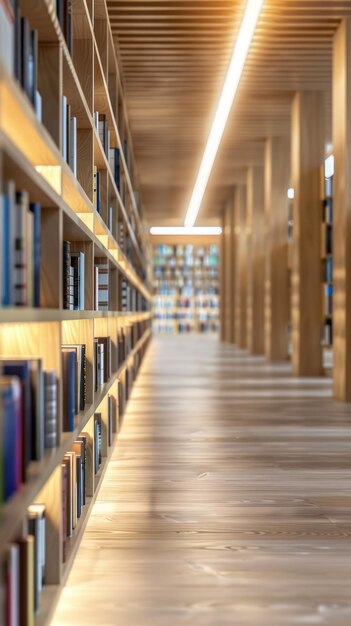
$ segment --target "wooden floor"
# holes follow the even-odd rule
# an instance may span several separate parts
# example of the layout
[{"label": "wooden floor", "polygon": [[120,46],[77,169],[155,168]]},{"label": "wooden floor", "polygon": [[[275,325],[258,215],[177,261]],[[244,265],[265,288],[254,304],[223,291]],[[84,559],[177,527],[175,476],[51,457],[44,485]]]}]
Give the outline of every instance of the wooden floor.
[{"label": "wooden floor", "polygon": [[120,438],[52,625],[61,626],[77,624],[107,626],[283,626],[293,624],[351,625],[351,407],[332,402],[329,379],[292,379],[289,365],[273,366],[208,337],[168,337],[153,339],[133,393]]}]

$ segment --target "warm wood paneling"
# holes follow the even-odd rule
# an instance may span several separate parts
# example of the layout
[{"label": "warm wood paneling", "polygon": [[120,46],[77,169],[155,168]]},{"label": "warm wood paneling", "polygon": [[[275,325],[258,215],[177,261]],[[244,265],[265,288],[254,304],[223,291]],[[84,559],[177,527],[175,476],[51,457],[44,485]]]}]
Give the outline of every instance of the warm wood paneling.
[{"label": "warm wood paneling", "polygon": [[265,156],[265,246],[265,354],[272,360],[279,360],[286,359],[288,354],[288,323],[289,319],[288,286],[287,230],[287,191],[290,180],[290,137],[275,137],[267,140]]},{"label": "warm wood paneling", "polygon": [[333,121],[333,137],[335,161],[334,190],[334,237],[333,241],[334,263],[334,309],[333,314],[334,336],[334,394],[341,400],[351,401],[351,173],[350,169],[351,157],[351,20],[347,19],[342,23],[336,35],[334,44]]},{"label": "warm wood paneling", "polygon": [[[116,0],[107,0],[113,31],[121,59],[131,125],[147,217],[152,223],[178,221],[183,219],[235,38],[244,10],[244,0]],[[290,130],[291,101],[297,90],[324,90],[327,96],[327,115],[328,140],[331,140],[331,108],[332,40],[342,16],[351,15],[351,3],[346,0],[265,0],[246,67],[208,192],[201,213],[201,217],[216,216],[221,209],[224,194],[228,195],[237,175],[248,165],[263,163],[263,145],[266,137],[288,134]]]},{"label": "warm wood paneling", "polygon": [[234,245],[235,251],[235,275],[234,308],[234,313],[235,335],[234,340],[237,347],[242,348],[246,348],[247,344],[247,245],[246,222],[247,200],[246,195],[246,186],[236,186],[234,194],[234,225],[235,241]]},{"label": "warm wood paneling", "polygon": [[265,275],[264,271],[265,263],[264,218],[264,171],[262,166],[253,166],[249,168],[247,178],[247,346],[251,353],[256,354],[264,354],[264,283]]},{"label": "warm wood paneling", "polygon": [[292,116],[292,183],[295,193],[293,204],[292,298],[291,304],[293,360],[294,374],[304,376],[315,376],[322,374],[321,317],[322,306],[321,273],[321,232],[322,210],[320,195],[320,167],[324,159],[325,133],[324,100],[322,93],[309,91],[297,93],[293,101]]}]

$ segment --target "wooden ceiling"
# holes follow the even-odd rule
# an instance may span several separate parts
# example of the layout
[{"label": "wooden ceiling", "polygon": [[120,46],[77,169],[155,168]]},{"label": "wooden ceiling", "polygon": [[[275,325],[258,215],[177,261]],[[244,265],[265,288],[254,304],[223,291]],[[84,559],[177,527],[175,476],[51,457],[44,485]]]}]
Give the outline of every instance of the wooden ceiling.
[{"label": "wooden ceiling", "polygon": [[[245,0],[107,0],[113,32],[121,62],[130,123],[140,180],[145,215],[150,225],[182,224],[216,105],[245,5]],[[342,17],[351,15],[351,0],[265,0],[243,76],[197,224],[216,222],[224,199],[235,184],[244,180],[247,166],[254,163],[262,163],[264,141],[267,136],[289,133],[291,100],[297,90],[313,89],[323,92],[327,100],[326,143],[331,139],[331,79],[333,35]]]}]

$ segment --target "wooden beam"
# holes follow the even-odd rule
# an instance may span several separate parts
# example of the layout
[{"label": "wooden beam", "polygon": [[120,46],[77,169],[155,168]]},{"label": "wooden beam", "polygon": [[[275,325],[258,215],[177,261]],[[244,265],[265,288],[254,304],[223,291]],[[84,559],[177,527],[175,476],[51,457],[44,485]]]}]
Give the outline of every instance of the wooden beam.
[{"label": "wooden beam", "polygon": [[246,186],[240,186],[235,187],[234,200],[234,239],[235,261],[234,308],[234,326],[235,330],[234,341],[238,348],[247,348],[247,247],[246,224]]},{"label": "wooden beam", "polygon": [[321,317],[322,308],[321,303],[321,232],[322,210],[320,195],[320,168],[324,158],[325,129],[324,102],[323,94],[318,92],[300,92],[295,95],[292,107],[292,182],[295,192],[293,207],[292,301],[292,318],[293,370],[297,376],[319,376],[322,372]]},{"label": "wooden beam", "polygon": [[265,191],[265,226],[266,230],[265,243],[266,254],[265,275],[265,355],[272,360],[283,360],[287,358],[288,350],[288,323],[289,319],[288,298],[288,270],[287,247],[287,191],[290,180],[290,142],[288,137],[274,137],[267,140],[265,154]]},{"label": "wooden beam", "polygon": [[223,239],[222,252],[223,262],[222,266],[223,270],[222,279],[221,305],[222,313],[222,327],[221,336],[224,341],[234,343],[234,337],[233,311],[234,303],[234,258],[233,235],[234,226],[233,219],[233,203],[232,198],[227,201],[224,211],[223,218]]},{"label": "wooden beam", "polygon": [[264,171],[262,166],[253,166],[248,169],[247,176],[247,347],[254,354],[264,354]]},{"label": "wooden beam", "polygon": [[335,171],[333,184],[334,222],[333,244],[334,262],[334,283],[333,324],[334,334],[333,343],[334,363],[333,372],[335,397],[343,401],[351,401],[351,179],[350,175],[351,139],[351,20],[347,19],[341,23],[334,40],[333,65],[333,140],[335,163]]}]

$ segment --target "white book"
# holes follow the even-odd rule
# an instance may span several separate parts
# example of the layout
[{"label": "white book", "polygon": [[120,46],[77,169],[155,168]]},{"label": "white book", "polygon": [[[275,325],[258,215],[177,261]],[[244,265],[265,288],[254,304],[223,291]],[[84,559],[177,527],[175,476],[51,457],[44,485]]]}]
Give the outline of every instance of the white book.
[{"label": "white book", "polygon": [[74,175],[77,176],[77,117],[72,117],[69,122],[70,126],[69,154],[69,165]]},{"label": "white book", "polygon": [[42,97],[39,91],[37,90],[36,89],[35,96],[35,110],[36,116],[37,118],[40,123],[42,122]]},{"label": "white book", "polygon": [[68,122],[67,117],[67,98],[63,94],[62,98],[61,109],[61,119],[62,123],[61,132],[61,148],[63,159],[67,163],[67,126]]},{"label": "white book", "polygon": [[14,14],[9,0],[0,0],[0,60],[11,75],[14,73]]}]

